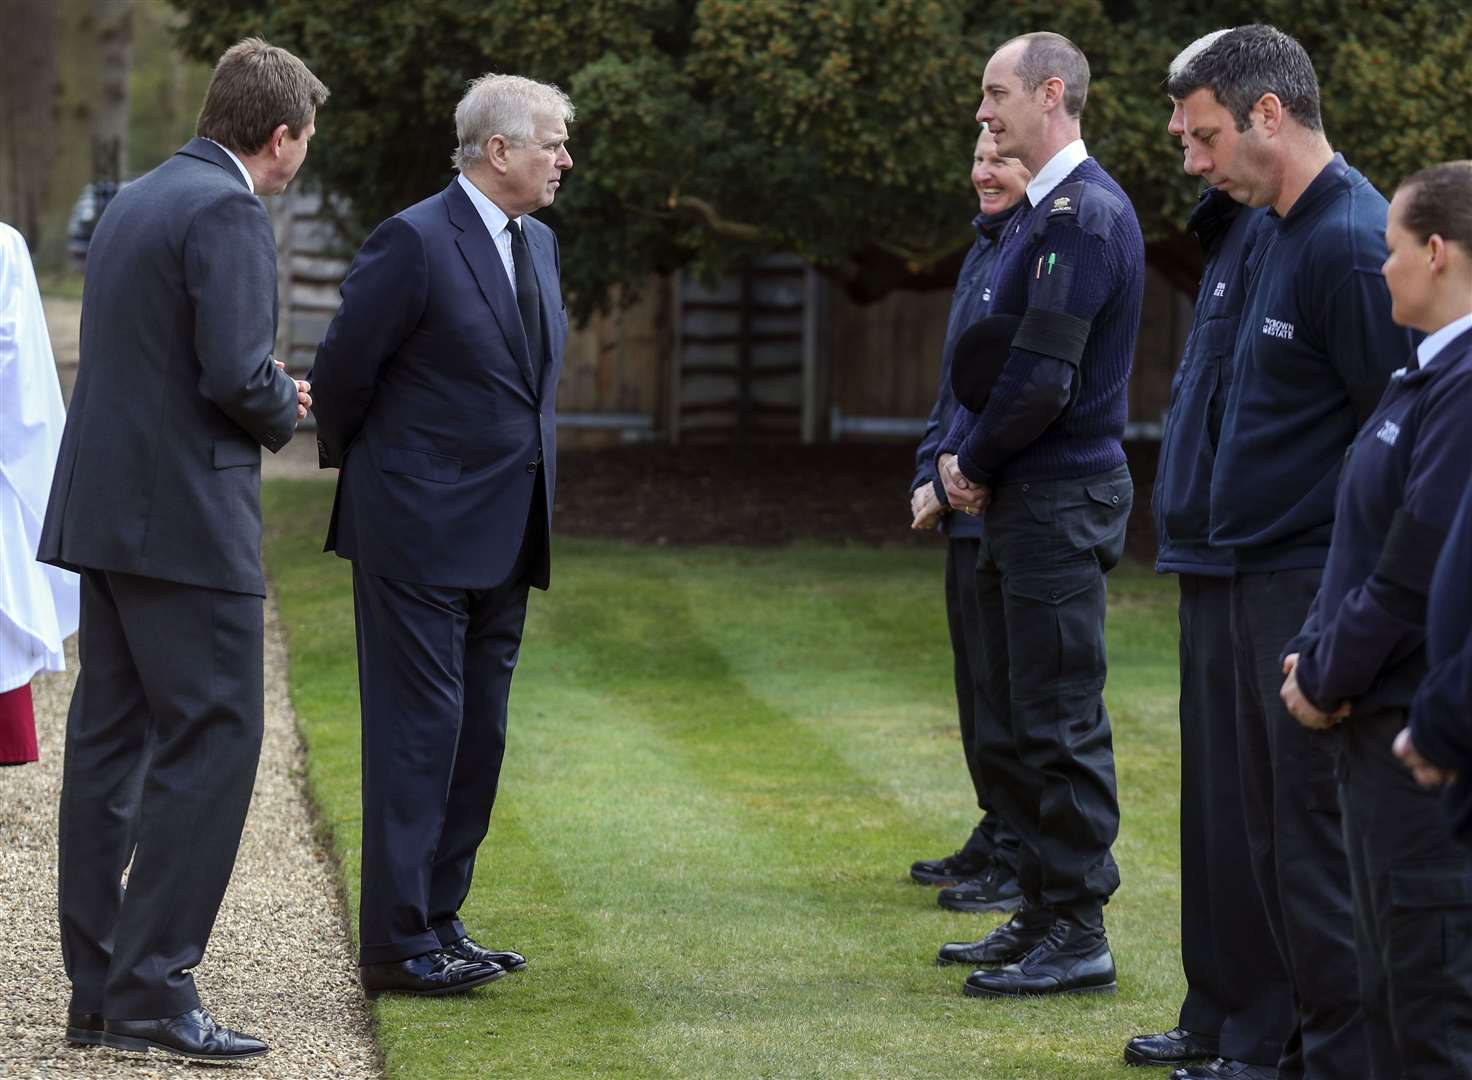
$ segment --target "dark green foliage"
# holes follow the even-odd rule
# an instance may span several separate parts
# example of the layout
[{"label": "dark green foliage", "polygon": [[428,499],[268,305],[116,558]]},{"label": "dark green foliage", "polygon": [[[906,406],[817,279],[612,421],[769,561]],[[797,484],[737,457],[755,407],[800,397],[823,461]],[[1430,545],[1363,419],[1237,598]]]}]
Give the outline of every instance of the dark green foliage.
[{"label": "dark green foliage", "polygon": [[1088,53],[1094,73],[1083,124],[1091,150],[1127,186],[1140,212],[1157,266],[1184,280],[1193,273],[1197,255],[1180,230],[1195,190],[1164,127],[1170,111],[1162,87],[1168,61],[1184,44],[1212,28],[1257,20],[1273,22],[1303,40],[1321,75],[1330,140],[1383,189],[1424,163],[1472,155],[1466,111],[1472,99],[1472,12],[1462,0],[1397,0],[1374,7],[1341,0],[1267,0],[1259,4],[1164,0],[1057,0],[1043,23],[1032,0],[697,0],[425,0],[385,5],[326,0],[173,0],[190,18],[181,40],[191,55],[210,60],[237,38],[255,32],[299,53],[331,88],[308,170],[329,188],[351,197],[357,218],[350,244],[381,218],[434,192],[450,179],[454,107],[468,79],[489,70],[517,72],[563,85],[579,108],[570,146],[577,165],[554,207],[543,213],[562,240],[564,277],[580,314],[607,303],[612,286],[637,287],[649,272],[681,268],[713,274],[757,252],[792,250],[817,264],[862,300],[897,288],[947,282],[966,243],[975,202],[966,181],[981,72],[992,49],[1010,35],[1044,27],[1068,34]]}]

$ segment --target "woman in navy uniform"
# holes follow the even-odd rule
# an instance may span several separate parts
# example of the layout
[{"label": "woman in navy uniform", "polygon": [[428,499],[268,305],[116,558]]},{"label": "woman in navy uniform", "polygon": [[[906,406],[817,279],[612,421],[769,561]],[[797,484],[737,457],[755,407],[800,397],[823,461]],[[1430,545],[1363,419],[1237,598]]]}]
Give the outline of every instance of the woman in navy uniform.
[{"label": "woman in navy uniform", "polygon": [[1282,698],[1294,717],[1337,743],[1337,778],[1352,885],[1357,959],[1370,1051],[1368,1076],[1464,1077],[1472,1073],[1472,888],[1472,852],[1453,842],[1434,795],[1418,786],[1392,750],[1427,668],[1427,603],[1437,559],[1468,486],[1472,447],[1472,189],[1472,162],[1455,162],[1421,171],[1404,181],[1392,201],[1386,232],[1388,255],[1383,268],[1396,323],[1428,334],[1391,383],[1349,450],[1338,489],[1332,543],[1319,592],[1301,632],[1285,649]]}]

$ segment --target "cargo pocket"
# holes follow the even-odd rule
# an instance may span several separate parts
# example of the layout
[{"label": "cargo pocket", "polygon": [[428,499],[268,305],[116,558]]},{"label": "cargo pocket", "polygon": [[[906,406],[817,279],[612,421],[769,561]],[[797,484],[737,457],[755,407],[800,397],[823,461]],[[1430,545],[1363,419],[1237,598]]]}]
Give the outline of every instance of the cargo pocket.
[{"label": "cargo pocket", "polygon": [[1092,562],[1077,561],[1065,567],[1004,578],[1003,591],[1007,598],[1008,649],[1014,698],[1021,693],[1033,698],[1057,694],[1062,688],[1091,690],[1103,687],[1104,647],[1099,625],[1102,602],[1102,580]]}]

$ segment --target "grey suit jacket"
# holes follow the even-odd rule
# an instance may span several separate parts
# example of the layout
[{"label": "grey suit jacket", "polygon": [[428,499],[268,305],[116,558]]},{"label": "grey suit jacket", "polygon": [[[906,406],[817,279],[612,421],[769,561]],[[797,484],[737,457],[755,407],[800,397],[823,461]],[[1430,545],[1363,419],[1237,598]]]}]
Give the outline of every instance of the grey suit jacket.
[{"label": "grey suit jacket", "polygon": [[274,236],[266,211],[222,148],[197,137],[156,169],[122,189],[105,210],[90,244],[84,289],[79,368],[38,551],[39,560],[68,568],[118,571],[227,591],[265,595],[260,560],[260,446],[276,452],[292,437],[296,422],[295,382],[276,367],[271,356],[276,327],[276,258]]}]

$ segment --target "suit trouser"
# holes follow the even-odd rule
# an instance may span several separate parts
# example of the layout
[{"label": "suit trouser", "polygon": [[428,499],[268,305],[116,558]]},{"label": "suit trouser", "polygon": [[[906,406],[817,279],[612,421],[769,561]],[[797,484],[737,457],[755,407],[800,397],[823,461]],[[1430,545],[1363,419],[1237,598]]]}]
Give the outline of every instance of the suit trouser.
[{"label": "suit trouser", "polygon": [[540,480],[520,553],[505,583],[489,589],[463,589],[413,584],[373,575],[354,563],[354,597],[358,644],[362,735],[363,841],[360,908],[360,964],[386,963],[427,953],[466,936],[458,912],[469,892],[478,848],[488,829],[505,748],[508,698],[527,610],[528,570],[544,557]]},{"label": "suit trouser", "polygon": [[1420,788],[1392,750],[1392,742],[1408,718],[1402,709],[1348,717],[1339,729],[1337,771],[1354,904],[1354,928],[1370,1065],[1358,1074],[1378,1080],[1403,1077],[1446,1078],[1472,1076],[1472,853],[1454,839],[1445,823],[1436,794]]},{"label": "suit trouser", "polygon": [[1272,936],[1253,872],[1240,779],[1235,703],[1236,688],[1230,619],[1231,578],[1184,574],[1179,576],[1181,780],[1181,954],[1188,990],[1180,1011],[1179,1025],[1186,1030],[1218,1036],[1220,1056],[1257,1065],[1276,1066],[1291,1028],[1293,992]]},{"label": "suit trouser", "polygon": [[[255,777],[263,731],[263,600],[258,596],[225,592],[121,573],[81,571],[80,670],[68,717],[59,821],[59,905],[63,959],[72,985],[71,1008],[117,1020],[164,1018],[192,1010],[200,1004],[191,974],[203,953],[232,871]],[[126,890],[120,881],[131,860]]]},{"label": "suit trouser", "polygon": [[1132,496],[1129,473],[1124,467],[1087,478],[1002,485],[994,491],[978,563],[977,588],[981,615],[985,693],[999,708],[978,722],[977,753],[986,786],[999,813],[1020,838],[1018,875],[1029,919],[1066,915],[1092,926],[1102,927],[1102,906],[1119,884],[1119,873],[1109,849],[1118,832],[1119,815],[1110,726],[1102,698],[1106,669],[1104,626],[1106,599],[1104,576],[1120,559]]},{"label": "suit trouser", "polygon": [[996,812],[986,791],[976,745],[977,716],[993,710],[984,692],[984,683],[976,675],[982,664],[981,622],[976,583],[980,541],[975,538],[949,538],[947,548],[945,586],[947,620],[953,653],[954,681],[963,751],[982,817],[963,846],[963,851],[979,860],[996,858],[1015,874],[1018,843],[1016,836]]},{"label": "suit trouser", "polygon": [[1232,581],[1232,631],[1236,663],[1240,777],[1255,879],[1261,892],[1272,935],[1293,986],[1296,1014],[1279,1066],[1283,1078],[1305,1076],[1327,1080],[1363,1075],[1366,1048],[1358,990],[1349,879],[1333,765],[1331,736],[1302,727],[1287,712],[1278,694],[1284,678],[1279,658],[1285,644],[1299,632],[1320,582],[1320,570],[1296,570],[1267,573],[1237,573]]}]

